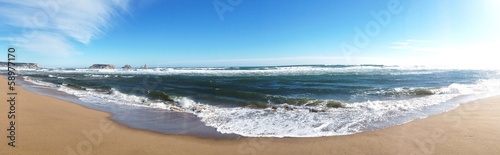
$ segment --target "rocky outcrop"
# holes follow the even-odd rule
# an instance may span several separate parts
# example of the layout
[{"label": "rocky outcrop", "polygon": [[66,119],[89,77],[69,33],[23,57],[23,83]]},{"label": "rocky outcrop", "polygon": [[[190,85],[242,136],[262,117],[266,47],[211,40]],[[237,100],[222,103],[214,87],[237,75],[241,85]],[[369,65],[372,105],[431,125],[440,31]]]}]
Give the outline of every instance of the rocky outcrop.
[{"label": "rocky outcrop", "polygon": [[90,69],[115,69],[115,66],[110,64],[93,64],[93,65],[88,68]]},{"label": "rocky outcrop", "polygon": [[131,66],[127,64],[128,65],[126,65],[123,67],[121,68],[126,69],[131,69],[132,67]]},{"label": "rocky outcrop", "polygon": [[145,65],[139,68],[141,69],[148,69],[148,68],[147,64],[143,64]]},{"label": "rocky outcrop", "polygon": [[[37,63],[26,63],[16,62],[12,62],[16,65],[13,67],[17,68],[28,69],[39,69],[39,67]],[[0,62],[0,67],[6,67],[8,66],[8,62]]]}]

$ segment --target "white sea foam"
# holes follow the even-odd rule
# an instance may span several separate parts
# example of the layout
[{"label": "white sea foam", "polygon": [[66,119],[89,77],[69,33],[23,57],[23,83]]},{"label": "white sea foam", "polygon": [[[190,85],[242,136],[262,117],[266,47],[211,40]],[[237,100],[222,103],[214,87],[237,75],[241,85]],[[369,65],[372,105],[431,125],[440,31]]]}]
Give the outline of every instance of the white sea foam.
[{"label": "white sea foam", "polygon": [[176,102],[180,104],[178,105],[183,108],[189,108],[193,107],[196,103],[192,100],[188,98],[184,97],[178,99],[176,99]]},{"label": "white sea foam", "polygon": [[52,87],[58,87],[58,85],[51,83],[38,80],[35,80],[28,76],[23,76],[24,80],[28,82],[32,83],[39,86]]},{"label": "white sea foam", "polygon": [[216,128],[220,133],[233,133],[245,136],[254,137],[313,137],[351,134],[363,131],[367,125],[377,122],[383,122],[396,117],[404,115],[419,114],[418,116],[425,116],[421,111],[423,108],[443,103],[457,96],[474,94],[491,92],[500,88],[500,80],[480,80],[477,84],[465,85],[453,84],[446,88],[439,89],[440,94],[401,100],[371,101],[356,103],[345,104],[346,108],[329,109],[325,112],[311,112],[309,107],[300,106],[294,107],[294,110],[277,110],[269,109],[230,108],[221,108],[210,106],[205,107],[201,112],[195,114],[199,117],[208,125]]},{"label": "white sea foam", "polygon": [[73,89],[65,86],[61,86],[57,89],[59,90],[78,97],[81,100],[88,103],[99,104],[117,104],[134,106],[149,107],[157,107],[161,108],[161,106],[159,106],[154,102],[148,100],[147,98],[138,96],[125,94],[113,89],[108,93],[100,92],[97,91],[92,89],[83,90],[79,90]]},{"label": "white sea foam", "polygon": [[419,109],[424,107],[442,103],[458,95],[454,94],[447,94],[445,95],[436,95],[431,97],[417,98],[406,100],[378,101],[371,101],[347,104],[345,108],[329,109],[324,112],[311,112],[309,107],[298,106],[291,110],[283,110],[283,108],[277,110],[269,109],[229,108],[220,108],[214,107],[206,108],[195,114],[199,117],[209,126],[215,127],[220,133],[233,133],[250,137],[317,137],[322,136],[345,135],[360,132],[368,125],[373,122],[384,121],[404,114],[413,113],[419,113]]}]

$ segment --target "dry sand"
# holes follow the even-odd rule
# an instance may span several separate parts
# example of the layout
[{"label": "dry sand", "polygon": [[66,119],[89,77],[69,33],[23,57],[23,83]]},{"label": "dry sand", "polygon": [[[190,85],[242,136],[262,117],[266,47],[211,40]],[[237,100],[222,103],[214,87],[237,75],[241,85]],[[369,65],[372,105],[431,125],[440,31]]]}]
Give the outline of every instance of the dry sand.
[{"label": "dry sand", "polygon": [[241,138],[237,140],[206,139],[187,136],[166,135],[129,128],[111,121],[107,118],[110,114],[86,108],[79,105],[24,90],[18,86],[16,117],[16,148],[8,146],[7,130],[8,126],[7,119],[8,107],[6,91],[7,80],[0,77],[0,95],[1,99],[0,108],[0,136],[0,155],[11,154],[129,154],[222,154],[270,154],[274,155],[283,154],[289,155],[296,154],[437,154],[500,154],[500,96],[481,100],[465,104],[452,111],[401,125],[384,129],[345,136],[310,138]]}]

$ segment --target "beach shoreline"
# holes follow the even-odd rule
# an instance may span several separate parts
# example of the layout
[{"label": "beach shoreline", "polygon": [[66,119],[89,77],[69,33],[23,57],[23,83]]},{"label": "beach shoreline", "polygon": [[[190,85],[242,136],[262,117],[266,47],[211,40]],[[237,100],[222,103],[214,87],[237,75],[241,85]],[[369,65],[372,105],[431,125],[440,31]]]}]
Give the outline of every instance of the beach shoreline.
[{"label": "beach shoreline", "polygon": [[[496,145],[500,140],[500,128],[498,111],[500,113],[500,96],[483,99],[464,104],[453,110],[423,119],[416,120],[405,124],[374,131],[368,131],[351,135],[341,136],[309,138],[254,138],[224,139],[204,138],[182,135],[167,135],[143,130],[133,129],[109,120],[110,114],[92,109],[73,103],[34,93],[17,86],[18,99],[16,121],[17,136],[15,148],[7,145],[8,139],[2,137],[0,148],[0,154],[142,154],[299,154],[438,154],[493,154],[500,151],[500,147]],[[0,120],[1,126],[7,126],[7,116],[2,116]],[[7,80],[0,77],[0,86],[6,88]],[[1,113],[7,113],[8,108],[1,108]],[[6,92],[0,94],[3,99],[7,98]],[[8,133],[4,130],[3,136]]]},{"label": "beach shoreline", "polygon": [[[132,129],[144,130],[156,133],[170,135],[185,135],[194,136],[200,138],[234,139],[237,139],[243,136],[233,134],[224,134],[217,132],[215,128],[207,126],[197,117],[189,113],[155,109],[153,108],[142,107],[127,105],[121,105],[113,104],[110,106],[103,107],[102,104],[96,104],[84,102],[76,96],[63,91],[57,90],[57,88],[38,85],[22,79],[17,79],[17,83],[21,85],[24,89],[34,93],[55,98],[75,104],[79,105],[83,107],[107,113],[110,115],[108,119]],[[159,120],[151,121],[147,118],[161,118],[163,117],[169,118],[168,120],[163,119],[164,124],[153,125]],[[169,124],[181,124],[189,127],[182,127],[182,128],[169,126]],[[189,128],[189,131],[180,131],[183,128]],[[155,129],[148,128],[155,125]],[[160,130],[162,127],[168,129]]]}]

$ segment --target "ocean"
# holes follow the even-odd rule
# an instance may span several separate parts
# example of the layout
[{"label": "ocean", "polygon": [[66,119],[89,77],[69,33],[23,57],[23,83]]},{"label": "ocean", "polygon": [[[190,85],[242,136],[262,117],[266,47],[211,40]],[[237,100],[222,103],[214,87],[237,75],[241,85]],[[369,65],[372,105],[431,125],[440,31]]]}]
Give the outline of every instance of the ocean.
[{"label": "ocean", "polygon": [[413,66],[355,65],[299,65],[291,66],[239,67],[201,68],[108,69],[54,69],[22,70],[18,71],[29,90],[71,101],[91,108],[113,113],[111,119],[133,128],[143,129],[168,134],[184,134],[201,136],[256,137],[314,137],[344,135],[384,128],[405,123],[451,110],[463,103],[500,94],[500,70],[482,70]]}]

